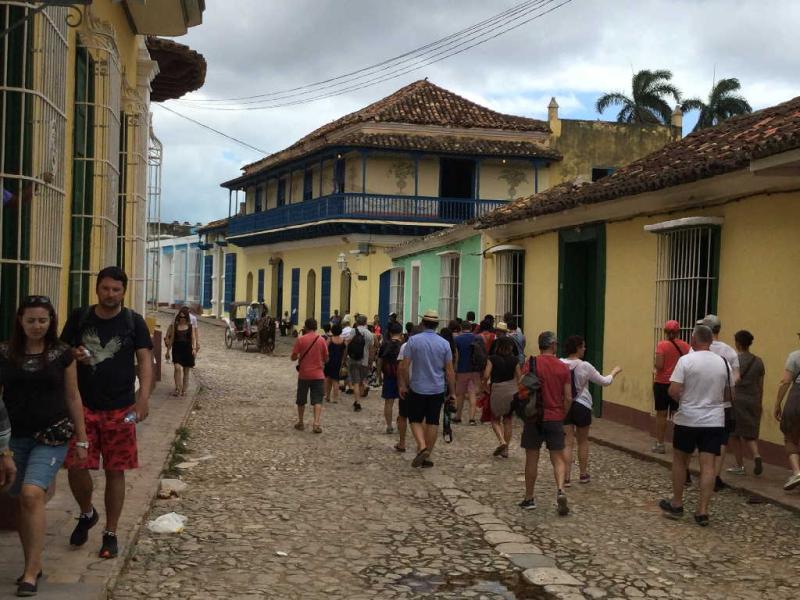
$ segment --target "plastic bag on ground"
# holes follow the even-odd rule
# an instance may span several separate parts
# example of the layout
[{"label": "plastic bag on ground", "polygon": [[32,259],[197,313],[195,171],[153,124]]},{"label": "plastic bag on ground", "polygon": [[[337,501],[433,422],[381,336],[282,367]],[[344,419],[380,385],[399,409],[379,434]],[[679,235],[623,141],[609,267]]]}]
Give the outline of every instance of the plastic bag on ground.
[{"label": "plastic bag on ground", "polygon": [[149,521],[147,526],[150,531],[156,533],[181,533],[184,529],[187,517],[174,512],[171,512],[160,516],[153,521]]}]

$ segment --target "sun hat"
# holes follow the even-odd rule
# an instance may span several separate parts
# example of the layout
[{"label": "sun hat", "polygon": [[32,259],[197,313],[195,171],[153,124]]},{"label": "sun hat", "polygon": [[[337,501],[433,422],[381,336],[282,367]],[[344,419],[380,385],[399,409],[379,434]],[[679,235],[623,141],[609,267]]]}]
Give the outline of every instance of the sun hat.
[{"label": "sun hat", "polygon": [[425,311],[422,317],[422,321],[434,322],[438,323],[440,321],[438,311],[430,309]]},{"label": "sun hat", "polygon": [[506,332],[506,334],[509,330],[507,324],[504,322],[500,321],[495,326],[495,331]]}]

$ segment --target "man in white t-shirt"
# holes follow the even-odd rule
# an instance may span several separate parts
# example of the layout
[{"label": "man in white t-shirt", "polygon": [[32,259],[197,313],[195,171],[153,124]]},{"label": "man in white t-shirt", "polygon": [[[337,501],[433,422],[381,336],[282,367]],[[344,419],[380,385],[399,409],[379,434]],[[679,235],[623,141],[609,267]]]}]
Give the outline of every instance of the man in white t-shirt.
[{"label": "man in white t-shirt", "polygon": [[715,457],[719,455],[725,432],[725,416],[724,401],[726,386],[734,386],[730,369],[725,360],[709,350],[714,339],[711,329],[703,325],[697,325],[691,337],[693,352],[683,356],[679,359],[670,379],[669,395],[680,404],[674,416],[672,481],[673,493],[672,500],[662,499],[658,505],[669,517],[676,518],[683,516],[683,496],[686,471],[690,457],[697,450],[699,454],[700,470],[700,496],[694,520],[701,526],[707,526],[709,522],[708,511],[710,499],[713,493],[715,474]]},{"label": "man in white t-shirt", "polygon": [[[726,359],[731,369],[734,383],[739,381],[740,375],[738,354],[734,348],[719,340],[719,334],[721,330],[721,321],[717,315],[709,314],[701,320],[697,321],[697,325],[703,325],[711,329],[713,336],[713,341],[710,347],[711,352]],[[724,406],[725,410],[725,433],[719,456],[715,461],[715,483],[714,490],[718,491],[729,486],[720,479],[729,438],[735,429],[734,409],[728,401]]]}]

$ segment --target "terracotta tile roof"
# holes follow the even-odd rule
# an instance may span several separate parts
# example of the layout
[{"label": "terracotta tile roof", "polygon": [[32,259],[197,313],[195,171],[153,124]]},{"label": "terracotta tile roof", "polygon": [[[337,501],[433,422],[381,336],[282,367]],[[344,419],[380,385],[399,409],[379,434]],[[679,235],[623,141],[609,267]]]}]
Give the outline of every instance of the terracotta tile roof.
[{"label": "terracotta tile roof", "polygon": [[218,229],[221,229],[227,226],[229,220],[230,219],[226,218],[221,219],[209,222],[196,230],[199,233],[201,233]]},{"label": "terracotta tile roof", "polygon": [[145,43],[152,59],[158,63],[159,72],[151,83],[151,101],[156,102],[179,98],[185,94],[198,89],[204,84],[207,66],[205,58],[200,54],[185,45],[164,38],[148,36]]},{"label": "terracotta tile roof", "polygon": [[715,127],[701,130],[644,157],[591,184],[565,183],[539,194],[515,201],[480,218],[477,228],[492,227],[520,219],[557,212],[580,205],[600,202],[684,184],[746,168],[751,161],[800,147],[800,96],[784,103],[745,115],[733,118]]},{"label": "terracotta tile roof", "polygon": [[504,114],[491,110],[425,80],[420,80],[406,86],[386,97],[317,129],[283,150],[243,167],[245,174],[250,175],[263,169],[297,157],[324,145],[329,134],[354,124],[372,122],[396,123],[459,128],[492,129],[525,132],[550,132],[547,122],[534,119]]},{"label": "terracotta tile roof", "polygon": [[494,140],[474,137],[456,136],[429,136],[421,135],[365,133],[357,132],[337,140],[336,144],[341,146],[395,148],[405,150],[416,150],[460,154],[478,154],[500,156],[548,158],[557,160],[561,158],[561,154],[555,150],[535,142],[508,140]]}]

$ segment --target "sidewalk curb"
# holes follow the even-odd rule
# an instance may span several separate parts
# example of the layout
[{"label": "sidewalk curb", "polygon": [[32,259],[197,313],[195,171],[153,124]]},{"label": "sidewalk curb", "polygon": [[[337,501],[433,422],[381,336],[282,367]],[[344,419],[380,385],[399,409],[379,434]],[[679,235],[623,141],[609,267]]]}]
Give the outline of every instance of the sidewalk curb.
[{"label": "sidewalk curb", "polygon": [[[121,574],[128,565],[132,557],[146,518],[154,506],[160,484],[161,474],[168,465],[171,454],[171,445],[170,452],[165,456],[154,486],[151,490],[150,500],[145,509],[134,521],[129,531],[128,541],[120,555],[103,588],[96,596],[97,600],[109,600]],[[186,426],[190,418],[202,389],[202,385],[195,385],[193,392],[187,405],[186,411],[176,429]]]},{"label": "sidewalk curb", "polygon": [[[623,452],[641,460],[649,462],[653,462],[670,469],[672,468],[672,461],[659,455],[658,456],[631,448],[621,443],[598,437],[590,433],[589,438],[591,442]],[[780,498],[773,495],[766,495],[762,492],[753,489],[749,486],[739,484],[725,481],[731,490],[741,493],[757,496],[764,499],[769,503],[791,511],[800,515],[800,508],[784,501]],[[691,473],[695,475],[699,475],[699,470],[695,468],[690,468]]]}]

